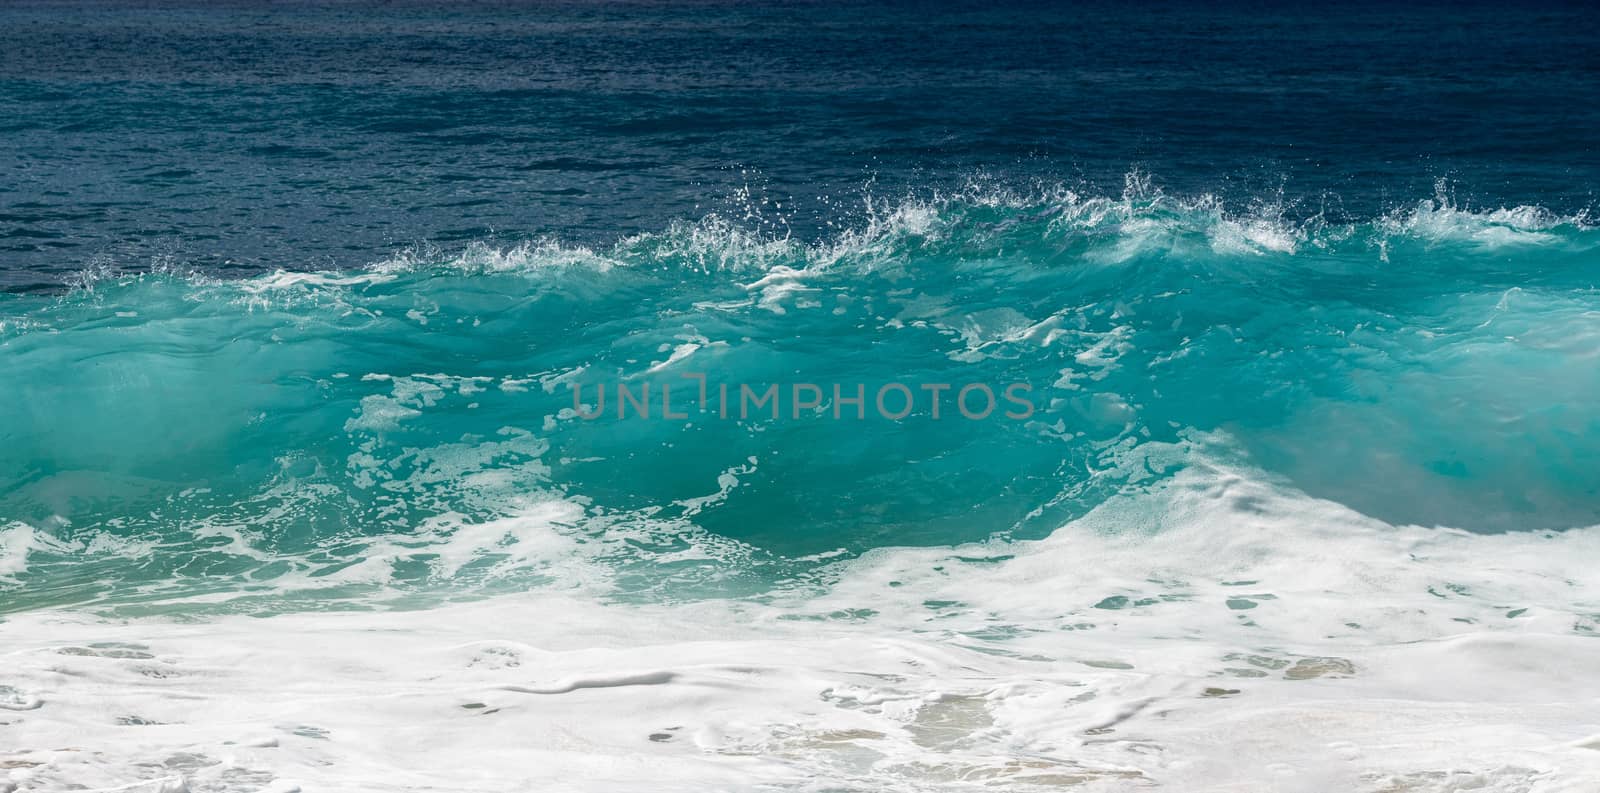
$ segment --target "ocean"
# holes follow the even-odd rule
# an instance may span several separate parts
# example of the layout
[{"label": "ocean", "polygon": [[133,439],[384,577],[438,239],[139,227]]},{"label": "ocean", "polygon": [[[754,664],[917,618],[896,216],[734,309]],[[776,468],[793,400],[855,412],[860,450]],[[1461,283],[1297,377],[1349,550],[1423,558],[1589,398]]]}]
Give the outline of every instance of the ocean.
[{"label": "ocean", "polygon": [[27,2],[0,11],[0,791],[1117,791],[1590,793],[1600,789],[1600,402],[1600,16],[1587,4],[968,4]]}]

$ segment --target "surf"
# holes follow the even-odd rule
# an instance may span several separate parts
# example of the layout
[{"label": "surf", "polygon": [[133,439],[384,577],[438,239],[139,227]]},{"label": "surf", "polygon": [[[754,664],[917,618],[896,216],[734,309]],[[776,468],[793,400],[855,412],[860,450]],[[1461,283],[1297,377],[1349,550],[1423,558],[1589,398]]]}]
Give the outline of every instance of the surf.
[{"label": "surf", "polygon": [[[475,243],[454,254],[414,251],[354,272],[280,272],[233,281],[179,271],[98,276],[59,296],[13,295],[0,302],[1,399],[12,408],[0,429],[0,508],[11,534],[5,580],[25,593],[13,608],[234,588],[351,593],[488,591],[543,580],[535,539],[483,529],[545,504],[563,504],[550,532],[588,545],[640,590],[744,594],[814,577],[820,561],[887,547],[1041,538],[1115,497],[1138,493],[1206,459],[1236,460],[1285,486],[1389,522],[1493,532],[1573,528],[1600,523],[1585,464],[1595,418],[1583,397],[1600,385],[1589,359],[1598,333],[1591,264],[1600,235],[1585,219],[1529,207],[1477,210],[1453,206],[1444,193],[1368,221],[1338,225],[1264,204],[1232,212],[1214,198],[1175,199],[1133,179],[1121,197],[1084,197],[1061,188],[1026,193],[987,187],[940,197],[868,202],[858,222],[828,239],[805,242],[714,215],[594,249],[547,240],[499,249]],[[581,394],[608,387],[694,393],[695,378],[737,387],[820,383],[814,404],[726,421],[688,401],[685,417],[588,420]],[[916,393],[941,383],[1025,386],[1034,409],[1023,421],[971,422],[924,400],[902,418],[838,407],[832,391],[893,381]]]}]

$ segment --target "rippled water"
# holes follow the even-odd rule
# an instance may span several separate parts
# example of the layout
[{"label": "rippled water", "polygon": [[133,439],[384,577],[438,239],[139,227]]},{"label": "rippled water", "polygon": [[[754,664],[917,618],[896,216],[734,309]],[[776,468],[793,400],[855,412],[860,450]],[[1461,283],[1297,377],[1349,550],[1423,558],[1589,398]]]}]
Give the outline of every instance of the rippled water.
[{"label": "rippled water", "polygon": [[1117,195],[1125,172],[1139,168],[1176,195],[1219,195],[1238,207],[1281,194],[1291,214],[1360,221],[1430,196],[1435,179],[1454,179],[1461,203],[1478,207],[1538,205],[1566,215],[1592,206],[1600,159],[1591,67],[1600,57],[1595,17],[1583,4],[1544,4],[1514,15],[1498,4],[1356,4],[1337,14],[1302,6],[1085,3],[1046,8],[1031,4],[760,4],[510,3],[173,4],[14,2],[0,10],[0,289],[50,289],[89,265],[134,270],[170,262],[228,274],[363,267],[416,243],[512,245],[545,235],[599,247],[712,211],[743,211],[747,191],[766,223],[814,241],[859,218],[863,183],[884,199],[954,187],[981,170],[1015,184],[1064,182],[1085,195]]}]

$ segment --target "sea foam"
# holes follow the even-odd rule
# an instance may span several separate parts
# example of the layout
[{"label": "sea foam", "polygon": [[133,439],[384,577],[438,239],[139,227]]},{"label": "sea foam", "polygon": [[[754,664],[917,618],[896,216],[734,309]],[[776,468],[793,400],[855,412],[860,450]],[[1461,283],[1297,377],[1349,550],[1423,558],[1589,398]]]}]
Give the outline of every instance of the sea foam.
[{"label": "sea foam", "polygon": [[[1171,198],[1134,179],[1122,197],[994,190],[870,205],[858,225],[812,242],[715,215],[597,248],[547,242],[410,253],[357,272],[280,272],[248,279],[96,273],[68,294],[0,300],[0,544],[2,788],[135,790],[492,789],[506,781],[601,790],[890,789],[1581,791],[1600,781],[1594,681],[1582,672],[1600,622],[1594,482],[1595,233],[1586,220],[1525,208],[1477,211],[1434,198],[1365,222],[1299,218],[1270,201],[1238,212],[1211,198]],[[920,402],[902,421],[817,408],[745,417],[590,414],[582,396],[606,387],[693,389],[691,374],[716,387],[936,385],[1028,386],[1034,411],[1019,420],[970,421]]]}]

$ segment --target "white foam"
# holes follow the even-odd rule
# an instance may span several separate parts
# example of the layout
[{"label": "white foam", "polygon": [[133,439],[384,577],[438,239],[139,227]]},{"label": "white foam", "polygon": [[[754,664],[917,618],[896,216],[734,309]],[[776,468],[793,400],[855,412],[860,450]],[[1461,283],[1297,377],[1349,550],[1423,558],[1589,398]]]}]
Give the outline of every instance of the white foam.
[{"label": "white foam", "polygon": [[1374,224],[1380,233],[1393,236],[1411,237],[1431,242],[1464,242],[1483,250],[1495,250],[1507,247],[1550,244],[1558,239],[1553,230],[1564,225],[1581,228],[1586,225],[1584,217],[1560,217],[1540,207],[1522,206],[1476,211],[1457,206],[1448,196],[1445,186],[1441,184],[1434,199],[1421,201],[1409,210],[1396,212],[1380,219]]},{"label": "white foam", "polygon": [[35,531],[31,526],[19,522],[9,524],[0,529],[0,578],[13,577],[27,570],[27,557],[37,541]]},{"label": "white foam", "polygon": [[[269,618],[110,621],[63,611],[15,614],[0,630],[0,787],[156,790],[423,790],[940,790],[1401,791],[1590,791],[1600,784],[1600,677],[1591,673],[1600,629],[1600,530],[1494,535],[1387,525],[1222,466],[1197,465],[1149,493],[1113,501],[1041,541],[879,551],[833,567],[830,583],[748,600],[644,604],[607,602],[605,581],[412,612],[288,614]],[[581,546],[551,527],[577,519],[574,507],[550,501],[506,522],[434,527],[441,566],[460,568],[487,547],[507,546],[527,561],[581,555]]]},{"label": "white foam", "polygon": [[1303,231],[1279,220],[1260,218],[1249,218],[1238,220],[1219,218],[1210,231],[1212,250],[1220,254],[1250,253],[1259,255],[1267,253],[1294,254],[1303,238]]},{"label": "white foam", "polygon": [[498,274],[503,273],[529,273],[565,268],[579,268],[603,273],[619,263],[584,246],[571,246],[547,239],[522,243],[505,248],[497,248],[483,242],[473,242],[458,252],[449,255],[433,246],[404,252],[367,268],[369,273],[386,280],[395,275],[414,271],[442,262],[442,267],[464,273]]}]

